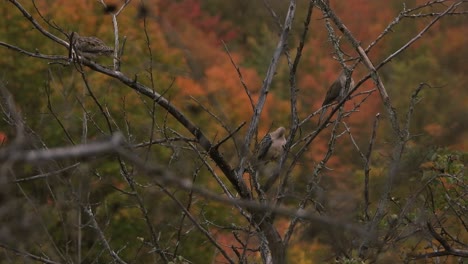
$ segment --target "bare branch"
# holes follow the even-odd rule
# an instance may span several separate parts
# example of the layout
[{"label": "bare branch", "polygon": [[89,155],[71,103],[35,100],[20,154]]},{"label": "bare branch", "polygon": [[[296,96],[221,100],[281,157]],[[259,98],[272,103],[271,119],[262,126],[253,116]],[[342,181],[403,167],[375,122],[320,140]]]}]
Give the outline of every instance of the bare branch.
[{"label": "bare branch", "polygon": [[[313,11],[314,5],[314,1],[310,1],[309,4],[306,18],[304,22],[304,26],[295,58],[293,63],[289,65],[290,67],[290,77],[289,81],[290,85],[290,97],[291,119],[291,124],[287,141],[284,150],[283,154],[280,159],[279,163],[276,170],[274,172],[270,177],[265,187],[267,191],[275,181],[276,182],[285,163],[287,158],[290,151],[293,146],[293,141],[296,135],[297,130],[300,128],[299,118],[297,108],[297,102],[298,90],[296,80],[296,76],[298,67],[301,59],[307,36]],[[294,166],[290,166],[281,184],[279,192],[283,193],[287,185],[289,176]],[[287,243],[287,240],[284,241]]]},{"label": "bare branch", "polygon": [[42,263],[51,264],[60,264],[60,262],[57,262],[43,257],[32,254],[28,252],[24,252],[6,245],[2,243],[0,243],[0,247],[5,249],[6,250],[11,251],[20,256],[28,258]]},{"label": "bare branch", "polygon": [[20,10],[24,17],[25,17],[32,23],[35,28],[39,30],[42,34],[61,45],[62,45],[68,48],[69,44],[65,41],[52,34],[42,27],[26,10],[18,1],[14,0],[7,0],[10,2],[14,5]]},{"label": "bare branch", "polygon": [[437,257],[442,256],[450,256],[448,255],[456,256],[464,258],[468,258],[468,250],[452,248],[448,243],[434,228],[428,221],[425,226],[428,228],[430,234],[442,245],[445,250],[443,251],[439,251],[422,254],[418,255],[415,255],[409,256],[413,259],[424,259]]},{"label": "bare branch", "polygon": [[194,124],[178,109],[164,97],[155,91],[131,79],[120,72],[111,70],[85,58],[82,58],[82,63],[94,70],[100,72],[116,79],[140,93],[150,98],[165,109],[185,127],[189,131],[193,134],[202,148],[209,153],[211,158],[213,159],[240,194],[244,197],[249,197],[249,192],[245,184],[237,179],[231,167],[216,148],[212,148],[212,144],[206,137],[202,131]]},{"label": "bare branch", "polygon": [[28,150],[24,151],[20,150],[16,151],[0,149],[0,161],[17,162],[38,162],[50,160],[60,160],[74,158],[88,158],[95,155],[115,152],[116,147],[123,145],[124,139],[120,133],[115,133],[109,140],[101,141],[85,144],[79,144],[68,147],[59,147],[52,149]]},{"label": "bare branch", "polygon": [[231,62],[235,69],[238,74],[239,79],[243,87],[245,92],[249,99],[250,105],[251,103],[252,111],[256,110],[255,109],[255,105],[253,101],[251,93],[245,82],[244,82],[242,74],[239,67],[234,61],[227,46],[223,40],[222,42]]},{"label": "bare branch", "polygon": [[210,241],[221,253],[224,257],[229,263],[235,263],[229,256],[227,253],[212,235],[212,234],[201,225],[198,222],[194,217],[177,198],[172,195],[166,188],[162,188],[165,193],[175,202],[184,213],[191,221]]},{"label": "bare branch", "polygon": [[61,174],[62,173],[75,168],[79,166],[81,163],[80,164],[79,162],[74,164],[55,171],[41,174],[29,177],[22,178],[14,180],[13,182],[15,183],[19,183],[33,180],[45,178],[52,176]]},{"label": "bare branch", "polygon": [[262,111],[266,101],[267,95],[269,91],[280,57],[283,52],[285,46],[291,29],[293,20],[295,15],[296,7],[296,0],[291,0],[289,6],[284,25],[282,33],[278,42],[271,62],[269,66],[260,92],[260,96],[253,115],[244,141],[243,148],[241,152],[242,156],[240,162],[237,174],[240,182],[240,177],[244,170],[244,164],[247,158],[246,154],[250,146],[251,141],[254,135],[255,131],[257,131],[260,115]]},{"label": "bare branch", "polygon": [[55,55],[48,55],[42,54],[38,52],[30,52],[13,45],[0,41],[0,46],[3,46],[7,48],[26,55],[31,57],[49,60],[61,62],[62,60],[65,65],[69,64],[68,63],[68,58],[67,56]]},{"label": "bare branch", "polygon": [[378,69],[390,61],[409,47],[422,37],[437,21],[453,10],[460,5],[466,1],[457,1],[448,7],[445,11],[441,13],[437,16],[424,27],[420,32],[404,45],[381,62],[375,69]]},{"label": "bare branch", "polygon": [[98,234],[100,240],[109,253],[116,262],[121,264],[125,264],[128,262],[126,262],[120,258],[116,252],[112,249],[109,243],[102,230],[97,222],[93,212],[90,206],[84,206],[83,209],[90,218],[91,220],[91,224]]},{"label": "bare branch", "polygon": [[370,170],[371,158],[370,158],[372,153],[376,138],[377,130],[379,123],[380,117],[380,113],[377,113],[375,117],[372,130],[372,134],[370,140],[367,152],[366,151],[364,170],[365,175],[364,192],[364,196],[365,206],[364,210],[366,219],[369,220],[369,218],[368,209],[370,204],[369,197],[369,186]]}]

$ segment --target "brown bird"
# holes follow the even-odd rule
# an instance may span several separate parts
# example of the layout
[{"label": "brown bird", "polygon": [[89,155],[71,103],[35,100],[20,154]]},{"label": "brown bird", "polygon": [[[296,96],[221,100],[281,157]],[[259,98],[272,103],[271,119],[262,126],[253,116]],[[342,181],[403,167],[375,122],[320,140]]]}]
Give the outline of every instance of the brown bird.
[{"label": "brown bird", "polygon": [[106,56],[111,56],[114,52],[113,48],[106,45],[103,41],[98,38],[93,36],[89,37],[80,36],[75,32],[73,36],[73,44],[77,52],[81,55],[87,58],[94,58],[101,55]]},{"label": "brown bird", "polygon": [[[345,71],[343,70],[335,81],[328,90],[324,100],[322,104],[322,109],[319,120],[318,124],[319,126],[327,109],[327,105],[328,105],[335,101],[338,102],[341,100],[344,95],[345,92],[346,80],[347,79]],[[352,89],[354,86],[354,81],[351,77],[350,83],[348,89]]]},{"label": "brown bird", "polygon": [[256,155],[258,161],[263,161],[267,162],[271,161],[276,160],[280,157],[284,150],[284,147],[286,143],[285,132],[285,127],[279,127],[274,131],[266,135],[261,141],[257,153],[257,157]]}]

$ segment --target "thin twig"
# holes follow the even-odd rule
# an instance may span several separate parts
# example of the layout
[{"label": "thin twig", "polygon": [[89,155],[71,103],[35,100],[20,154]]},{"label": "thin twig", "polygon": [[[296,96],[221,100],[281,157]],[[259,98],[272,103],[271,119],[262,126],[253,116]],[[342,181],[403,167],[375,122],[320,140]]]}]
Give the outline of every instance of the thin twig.
[{"label": "thin twig", "polygon": [[101,228],[99,226],[94,215],[90,206],[83,206],[83,209],[90,218],[91,223],[94,228],[98,234],[99,238],[104,246],[107,250],[114,260],[121,264],[125,264],[128,263],[121,259],[118,255],[111,247]]},{"label": "thin twig", "polygon": [[41,174],[28,177],[22,178],[17,179],[12,182],[17,183],[18,183],[35,180],[45,178],[56,175],[58,175],[69,170],[73,169],[77,167],[82,163],[79,162],[74,164],[55,171],[44,173]]},{"label": "thin twig", "polygon": [[62,262],[57,262],[43,257],[32,254],[28,252],[24,252],[17,249],[11,247],[2,243],[0,243],[0,247],[5,249],[6,250],[14,252],[16,255],[28,258],[42,263],[51,264],[59,264]]},{"label": "thin twig", "polygon": [[245,137],[243,147],[241,153],[241,158],[239,166],[237,173],[238,181],[242,181],[241,176],[244,170],[244,163],[246,162],[248,149],[256,131],[257,131],[260,117],[261,114],[266,101],[269,90],[279,62],[280,57],[284,50],[284,46],[286,45],[292,25],[294,19],[296,8],[296,2],[293,0],[291,0],[289,6],[284,25],[282,33],[278,42],[272,59],[267,71],[262,87],[260,91],[260,95],[251,120],[249,126],[247,133]]},{"label": "thin twig", "polygon": [[184,215],[188,217],[191,221],[197,228],[197,229],[204,234],[207,239],[210,240],[211,244],[215,246],[221,253],[224,256],[225,260],[232,264],[235,263],[229,256],[225,250],[223,248],[210,233],[210,232],[201,225],[184,205],[171,193],[165,188],[161,186],[163,191],[175,202],[184,213]]},{"label": "thin twig", "polygon": [[227,53],[232,65],[236,70],[237,74],[246,94],[247,95],[253,111],[255,110],[255,105],[253,100],[252,95],[249,89],[244,81],[242,74],[239,67],[234,61],[228,48],[225,42],[223,41],[221,42],[223,43],[226,53]]},{"label": "thin twig", "polygon": [[370,140],[367,152],[366,151],[364,170],[365,177],[364,190],[364,200],[365,204],[364,209],[366,220],[369,220],[369,215],[368,211],[370,203],[369,196],[369,188],[370,170],[371,156],[373,149],[373,147],[375,143],[378,125],[379,125],[380,113],[377,113],[375,117],[372,130],[372,134]]}]

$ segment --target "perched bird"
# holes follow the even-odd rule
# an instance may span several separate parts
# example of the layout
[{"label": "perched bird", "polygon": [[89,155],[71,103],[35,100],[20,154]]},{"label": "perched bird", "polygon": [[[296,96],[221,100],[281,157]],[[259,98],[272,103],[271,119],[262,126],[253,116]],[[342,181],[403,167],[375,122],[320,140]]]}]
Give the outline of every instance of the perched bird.
[{"label": "perched bird", "polygon": [[[322,122],[324,114],[325,114],[327,107],[324,107],[327,105],[335,101],[340,101],[344,95],[345,91],[346,81],[347,77],[346,76],[345,70],[343,70],[335,81],[328,90],[324,100],[322,104],[322,109],[319,120],[318,125]],[[351,78],[350,82],[349,87],[348,89],[352,89],[354,86],[354,82],[352,78]]]},{"label": "perched bird", "polygon": [[73,44],[77,52],[81,55],[87,58],[94,58],[99,55],[110,56],[114,53],[114,49],[106,45],[103,41],[96,37],[88,37],[80,36],[75,32],[73,35]]},{"label": "perched bird", "polygon": [[286,143],[285,132],[285,127],[279,127],[274,131],[266,135],[260,142],[256,157],[258,161],[262,161],[267,162],[271,161],[276,160],[280,157],[284,150],[284,147]]}]

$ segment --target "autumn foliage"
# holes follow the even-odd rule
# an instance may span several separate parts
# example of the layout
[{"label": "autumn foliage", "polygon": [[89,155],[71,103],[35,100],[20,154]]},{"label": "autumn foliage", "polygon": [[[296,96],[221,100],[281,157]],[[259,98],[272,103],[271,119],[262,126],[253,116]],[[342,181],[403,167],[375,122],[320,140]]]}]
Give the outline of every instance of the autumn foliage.
[{"label": "autumn foliage", "polygon": [[[103,157],[64,160],[43,164],[0,165],[8,177],[5,194],[15,198],[5,208],[19,206],[23,214],[0,217],[12,231],[0,235],[0,246],[7,249],[11,246],[64,262],[105,263],[115,260],[97,236],[90,219],[96,220],[122,260],[139,263],[226,263],[227,256],[242,259],[247,263],[259,263],[262,259],[258,225],[253,225],[237,205],[211,199],[195,191],[183,190],[157,179],[154,167],[148,171],[130,162],[123,166],[108,152]],[[280,126],[292,127],[291,100],[291,64],[297,54],[309,1],[297,1],[297,14],[271,84],[254,139],[245,153],[241,146],[263,91],[266,72],[276,46],[289,1],[131,0],[118,17],[122,73],[161,95],[202,131],[215,147],[235,172],[243,153],[251,159],[261,137]],[[19,130],[30,135],[22,146],[26,149],[45,149],[62,146],[75,146],[108,137],[120,130],[129,145],[147,165],[159,166],[179,180],[224,197],[229,190],[238,199],[237,190],[223,176],[223,170],[209,158],[210,151],[202,150],[196,137],[170,111],[119,81],[79,64],[48,63],[0,45],[1,82],[8,89],[23,120],[20,129],[2,103],[3,118],[0,122],[0,149],[15,143]],[[449,226],[446,236],[457,234],[455,246],[467,244],[467,229],[458,220],[466,218],[467,197],[465,168],[466,160],[468,81],[465,62],[468,55],[466,3],[460,12],[443,18],[409,48],[377,70],[398,113],[400,125],[405,124],[408,108],[414,107],[399,174],[395,179],[390,205],[378,226],[392,231],[393,217],[399,217],[403,232],[412,232],[423,225],[421,208],[444,219],[435,229]],[[371,78],[365,80],[319,134],[314,134],[324,96],[342,69],[327,28],[329,21],[318,8],[314,8],[300,63],[294,75],[300,126],[286,159],[281,175],[290,174],[288,182],[276,181],[273,190],[282,184],[287,186],[278,203],[296,209],[302,200],[318,215],[364,228],[372,220],[365,214],[378,211],[380,194],[385,188],[385,176],[392,161],[395,137],[380,93]],[[428,1],[384,1],[351,0],[329,2],[334,11],[365,49],[372,45],[367,54],[377,65],[417,35],[435,17],[405,17],[376,44],[372,44],[403,9],[423,5]],[[115,35],[111,14],[102,5],[121,7],[123,1],[60,1],[19,1],[47,30],[66,40],[73,30],[84,36],[97,36],[113,48]],[[290,263],[362,263],[352,234],[326,225],[315,225],[299,219],[288,246],[287,257]],[[0,7],[0,41],[42,54],[68,56],[70,50],[42,36],[12,3],[6,1]],[[407,260],[409,256],[431,252],[422,241],[431,233],[430,225],[425,233],[398,242],[391,231],[385,239],[386,245],[366,255],[378,263]],[[356,50],[334,25],[347,65],[356,65],[352,76],[356,82],[370,74]],[[378,140],[374,145],[370,165],[370,205],[363,201],[365,163],[359,153],[366,153],[374,127]],[[271,221],[282,238],[287,233],[292,217],[284,214]],[[256,187],[247,167],[242,176],[253,194]],[[13,184],[19,179],[49,173],[54,176]],[[96,62],[110,69],[115,62],[112,58],[97,58]],[[423,13],[438,13],[446,9],[444,5],[433,5]],[[455,264],[460,256],[447,256],[442,261]],[[412,106],[411,99],[419,85],[423,87]],[[301,152],[303,144],[312,136],[315,140]],[[18,241],[15,237],[30,234],[31,240]],[[405,198],[415,202],[403,210]],[[253,195],[251,200],[264,204],[259,195]],[[423,185],[419,197],[410,196]],[[5,249],[4,256],[11,258],[14,254]],[[456,197],[456,202],[448,201],[443,197]],[[264,171],[275,169],[270,163]],[[338,119],[339,111],[348,113]],[[453,212],[443,207],[453,205]],[[340,123],[335,132],[334,121]],[[46,232],[49,239],[41,240]]]}]

